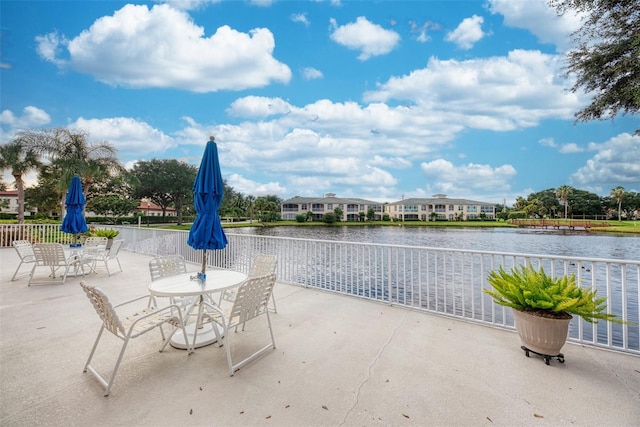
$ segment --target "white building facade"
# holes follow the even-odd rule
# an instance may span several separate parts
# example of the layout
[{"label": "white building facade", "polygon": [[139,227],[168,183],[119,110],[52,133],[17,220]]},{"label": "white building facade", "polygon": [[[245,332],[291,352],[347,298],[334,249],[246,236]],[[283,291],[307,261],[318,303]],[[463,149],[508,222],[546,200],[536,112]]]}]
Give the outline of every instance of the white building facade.
[{"label": "white building facade", "polygon": [[381,220],[384,213],[384,204],[378,202],[356,198],[338,198],[334,193],[328,193],[321,197],[297,197],[283,201],[281,205],[281,215],[283,220],[295,220],[297,215],[307,215],[310,211],[312,220],[321,220],[325,213],[334,212],[337,207],[342,211],[342,217],[338,221],[359,221],[369,213],[369,209],[372,209],[374,214],[374,220]]},{"label": "white building facade", "polygon": [[417,220],[426,221],[434,219],[454,221],[459,220],[470,220],[483,218],[490,219],[495,219],[495,205],[491,203],[471,200],[467,199],[458,199],[448,198],[443,194],[437,194],[430,198],[412,198],[391,203],[385,204],[385,211],[391,219],[400,220]]}]

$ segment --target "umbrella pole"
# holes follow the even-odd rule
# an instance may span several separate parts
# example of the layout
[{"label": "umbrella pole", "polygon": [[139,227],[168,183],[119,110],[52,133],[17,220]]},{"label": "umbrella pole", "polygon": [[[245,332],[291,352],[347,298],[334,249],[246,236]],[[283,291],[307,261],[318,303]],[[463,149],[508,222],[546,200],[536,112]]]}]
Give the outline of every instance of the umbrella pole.
[{"label": "umbrella pole", "polygon": [[205,274],[206,270],[206,265],[207,253],[207,249],[203,250],[202,266],[201,273]]}]

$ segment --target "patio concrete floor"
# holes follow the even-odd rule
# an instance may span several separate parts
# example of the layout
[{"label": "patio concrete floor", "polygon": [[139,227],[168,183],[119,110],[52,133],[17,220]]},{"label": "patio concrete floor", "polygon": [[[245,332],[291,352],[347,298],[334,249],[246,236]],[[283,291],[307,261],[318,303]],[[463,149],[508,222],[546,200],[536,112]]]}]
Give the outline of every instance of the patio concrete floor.
[{"label": "patio concrete floor", "polygon": [[[378,426],[556,426],[640,426],[640,357],[569,344],[563,349],[567,363],[552,362],[548,367],[540,356],[524,357],[516,333],[316,290],[278,283],[275,289],[279,313],[272,315],[277,348],[229,376],[224,348],[213,345],[197,349],[193,355],[170,347],[160,354],[161,334],[153,332],[130,342],[110,397],[104,397],[101,385],[88,373],[81,372],[101,323],[78,283],[83,280],[101,287],[115,303],[148,293],[148,256],[121,251],[120,258],[124,271],[109,276],[102,270],[83,279],[69,277],[64,285],[28,285],[28,276],[10,282],[18,260],[15,250],[0,248],[0,426]],[[231,337],[234,355],[267,341],[266,318],[262,318]],[[106,332],[93,363],[102,373],[110,373],[122,343]]]}]

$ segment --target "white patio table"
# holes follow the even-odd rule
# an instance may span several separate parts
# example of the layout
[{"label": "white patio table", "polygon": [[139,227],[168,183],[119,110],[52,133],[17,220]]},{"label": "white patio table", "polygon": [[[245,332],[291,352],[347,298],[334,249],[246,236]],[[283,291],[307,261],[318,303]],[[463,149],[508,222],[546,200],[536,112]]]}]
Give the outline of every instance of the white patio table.
[{"label": "white patio table", "polygon": [[238,286],[247,280],[248,274],[230,270],[216,269],[206,271],[206,280],[199,279],[196,272],[184,273],[159,279],[150,283],[149,288],[150,293],[155,296],[175,298],[194,297],[193,301],[185,308],[184,318],[186,323],[197,305],[198,309],[196,322],[188,324],[186,328],[187,334],[186,340],[181,331],[175,333],[170,343],[174,348],[187,349],[187,342],[192,342],[195,349],[216,342],[216,334],[212,327],[217,327],[213,321],[202,326],[202,317],[207,305],[216,305],[215,300],[211,298],[212,294],[230,289]]}]

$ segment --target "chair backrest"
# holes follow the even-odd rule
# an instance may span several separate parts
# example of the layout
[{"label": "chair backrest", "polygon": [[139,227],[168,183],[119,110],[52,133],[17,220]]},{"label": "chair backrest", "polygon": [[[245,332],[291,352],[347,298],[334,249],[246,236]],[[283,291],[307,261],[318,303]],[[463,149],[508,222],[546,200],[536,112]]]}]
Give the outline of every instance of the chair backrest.
[{"label": "chair backrest", "polygon": [[109,248],[109,258],[112,259],[116,258],[124,242],[124,239],[113,240],[110,250]]},{"label": "chair backrest", "polygon": [[275,274],[277,265],[277,258],[273,255],[259,254],[254,257],[251,269],[248,277],[254,277],[261,276],[269,274]]},{"label": "chair backrest", "polygon": [[93,237],[88,237],[85,239],[84,246],[90,247],[93,246],[106,246],[108,242],[108,238],[107,237],[103,237],[91,236]]},{"label": "chair backrest", "polygon": [[251,277],[238,288],[235,300],[229,316],[230,323],[244,323],[266,312],[268,303],[276,280],[275,273],[259,276]]},{"label": "chair backrest", "polygon": [[124,335],[125,333],[124,327],[115,310],[108,298],[101,289],[90,285],[84,282],[79,282],[82,288],[91,302],[97,313],[103,322],[104,326],[107,330],[115,335]]},{"label": "chair backrest", "polygon": [[149,268],[152,282],[163,277],[175,275],[187,272],[185,260],[183,256],[179,255],[167,255],[165,256],[158,256],[153,258],[149,263]]},{"label": "chair backrest", "polygon": [[14,240],[12,244],[19,256],[22,261],[32,261],[35,259],[32,245],[30,241],[26,240]]},{"label": "chair backrest", "polygon": [[66,257],[64,251],[63,245],[59,243],[37,243],[32,245],[36,264],[46,266],[66,266]]}]

